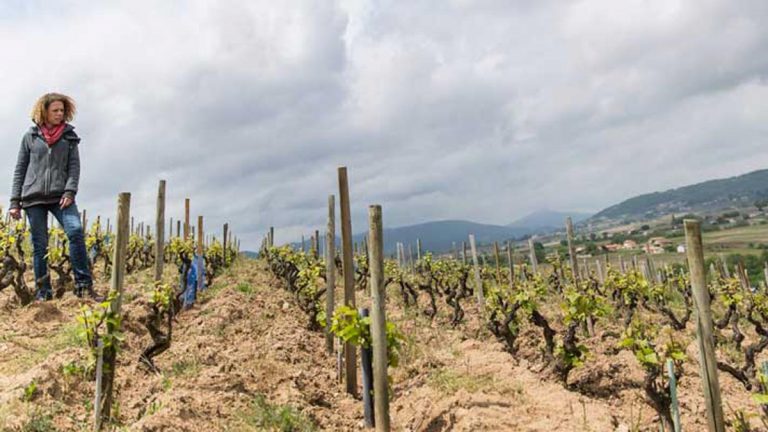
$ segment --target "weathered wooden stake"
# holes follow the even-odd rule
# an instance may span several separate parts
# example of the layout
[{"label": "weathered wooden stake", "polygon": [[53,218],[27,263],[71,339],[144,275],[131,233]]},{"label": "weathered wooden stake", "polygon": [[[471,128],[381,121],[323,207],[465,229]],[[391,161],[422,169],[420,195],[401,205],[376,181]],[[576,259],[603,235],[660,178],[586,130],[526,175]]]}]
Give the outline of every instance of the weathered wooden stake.
[{"label": "weathered wooden stake", "polygon": [[496,280],[497,284],[501,284],[500,258],[500,255],[498,242],[494,242],[494,249],[496,268]]},{"label": "weathered wooden stake", "polygon": [[[345,305],[354,309],[356,304],[354,278],[353,246],[350,203],[349,200],[349,189],[347,171],[346,167],[338,167],[338,174],[341,223],[342,245],[342,267],[344,279],[344,297]],[[353,396],[357,395],[356,354],[356,348],[350,343],[346,343],[344,349],[345,354],[346,380],[346,391]]]},{"label": "weathered wooden stake", "polygon": [[320,247],[319,234],[319,230],[315,230],[314,238],[314,242],[313,246],[314,250],[314,255],[315,259],[319,259]]},{"label": "weathered wooden stake", "polygon": [[[111,280],[111,290],[117,293],[115,300],[109,305],[109,313],[119,317],[121,307],[126,266],[127,245],[129,235],[130,203],[131,193],[120,193],[118,198],[117,229],[113,252]],[[113,386],[116,370],[117,340],[111,346],[104,348],[104,362],[106,366],[103,376],[102,387],[103,398],[101,400],[100,417],[96,425],[96,430],[101,430],[102,425],[111,418],[111,410],[113,399]],[[107,322],[107,332],[113,334],[120,331],[120,320]]]},{"label": "weathered wooden stake", "polygon": [[326,350],[328,354],[332,354],[334,350],[334,337],[331,331],[331,320],[334,312],[335,304],[335,278],[336,274],[335,257],[335,199],[334,195],[329,195],[328,200],[328,219],[327,224],[325,256],[326,262]]},{"label": "weathered wooden stake", "polygon": [[390,428],[389,402],[387,373],[388,363],[386,327],[386,288],[384,284],[383,222],[381,205],[369,206],[369,232],[370,282],[372,299],[371,322],[371,329],[373,356],[374,397],[376,428],[377,432],[388,432]]},{"label": "weathered wooden stake", "polygon": [[480,269],[478,261],[477,251],[476,247],[475,238],[473,234],[469,234],[469,239],[471,250],[474,267],[474,274],[476,290],[477,301],[480,308],[481,313],[484,313],[485,307],[485,303],[482,280],[480,273]]},{"label": "weathered wooden stake", "polygon": [[681,432],[681,427],[679,407],[677,392],[677,387],[676,378],[674,372],[674,364],[672,359],[667,359],[666,363],[667,373],[670,385],[670,397],[671,401],[670,408],[674,432]]},{"label": "weathered wooden stake", "polygon": [[103,361],[104,347],[102,339],[98,339],[97,346],[97,353],[98,353],[96,369],[96,382],[94,406],[94,430],[97,432],[101,430],[101,409],[103,373]]},{"label": "weathered wooden stake", "polygon": [[510,241],[507,241],[507,253],[509,269],[510,277],[509,282],[510,288],[514,288],[514,263],[513,258],[512,245]]},{"label": "weathered wooden stake", "polygon": [[165,229],[164,225],[165,221],[165,206],[166,184],[166,180],[160,180],[158,187],[157,205],[156,212],[156,227],[157,237],[155,243],[155,252],[154,281],[158,282],[162,280],[164,260],[164,239]]},{"label": "weathered wooden stake", "polygon": [[189,239],[190,233],[190,200],[189,198],[185,198],[185,216],[183,230],[184,228],[184,237],[183,237],[185,241]]},{"label": "weathered wooden stake", "polygon": [[686,250],[697,315],[697,339],[700,357],[699,361],[705,400],[707,408],[708,428],[710,432],[725,432],[724,421],[713,336],[713,326],[710,305],[710,294],[706,284],[704,265],[703,247],[701,237],[701,223],[693,219],[685,219],[684,224],[686,239]]},{"label": "weathered wooden stake", "polygon": [[571,217],[566,217],[566,225],[567,241],[573,278],[574,282],[577,287],[579,286],[580,278],[578,264],[574,244],[573,238],[574,234],[573,225]]},{"label": "weathered wooden stake", "polygon": [[529,252],[529,257],[531,264],[531,268],[532,272],[534,275],[538,273],[538,268],[537,270],[538,264],[535,249],[535,244],[533,238],[529,238],[528,240]]},{"label": "weathered wooden stake", "polygon": [[419,238],[416,239],[417,256],[417,260],[420,261],[422,257],[422,246],[421,239]]},{"label": "weathered wooden stake", "polygon": [[228,242],[229,226],[228,222],[223,225],[223,240],[224,258],[224,262],[227,263],[228,257],[228,246],[232,247],[231,246]]},{"label": "weathered wooden stake", "polygon": [[[372,347],[361,347],[361,371],[363,398],[364,415],[365,425],[368,428],[372,428],[375,422],[374,415],[374,392],[373,388],[375,381],[373,375],[373,370]],[[361,308],[358,312],[361,317],[364,318],[369,316],[369,310],[366,308]]]}]

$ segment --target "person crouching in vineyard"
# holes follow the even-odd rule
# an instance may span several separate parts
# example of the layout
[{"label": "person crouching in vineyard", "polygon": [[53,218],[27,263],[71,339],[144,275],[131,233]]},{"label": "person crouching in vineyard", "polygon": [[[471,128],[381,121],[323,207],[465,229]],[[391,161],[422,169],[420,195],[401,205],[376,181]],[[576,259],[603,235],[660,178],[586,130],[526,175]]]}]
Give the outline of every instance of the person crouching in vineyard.
[{"label": "person crouching in vineyard", "polygon": [[93,281],[87,258],[83,229],[75,202],[80,174],[80,161],[78,147],[80,139],[74,131],[74,127],[68,123],[73,119],[76,109],[74,101],[68,96],[55,93],[48,93],[39,98],[33,108],[31,115],[34,124],[23,136],[14,173],[9,214],[15,219],[21,219],[21,209],[25,210],[29,221],[33,246],[33,263],[37,300],[50,300],[53,296],[47,262],[48,236],[48,212],[52,213],[63,228],[69,240],[69,253],[75,280],[75,294],[79,297],[86,295],[99,302],[103,299],[93,290]]}]

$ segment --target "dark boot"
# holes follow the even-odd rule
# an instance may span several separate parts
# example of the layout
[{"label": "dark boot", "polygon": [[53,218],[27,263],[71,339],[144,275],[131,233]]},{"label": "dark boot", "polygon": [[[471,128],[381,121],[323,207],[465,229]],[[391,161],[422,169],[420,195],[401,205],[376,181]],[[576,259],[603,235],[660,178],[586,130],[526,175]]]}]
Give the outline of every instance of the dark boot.
[{"label": "dark boot", "polygon": [[36,301],[47,301],[52,300],[53,296],[53,294],[50,288],[47,289],[43,288],[39,288],[36,290],[35,297]]},{"label": "dark boot", "polygon": [[100,295],[94,290],[92,286],[75,286],[75,295],[80,298],[89,298],[97,302],[103,302],[105,299],[105,297]]}]

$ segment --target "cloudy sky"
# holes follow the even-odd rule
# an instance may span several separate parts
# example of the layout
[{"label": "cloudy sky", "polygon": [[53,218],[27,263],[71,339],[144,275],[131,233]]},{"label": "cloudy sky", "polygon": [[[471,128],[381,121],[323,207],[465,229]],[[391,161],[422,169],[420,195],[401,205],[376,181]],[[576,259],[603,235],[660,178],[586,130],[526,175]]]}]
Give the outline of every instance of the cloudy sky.
[{"label": "cloudy sky", "polygon": [[385,224],[397,226],[437,219],[465,219],[502,225],[539,208],[592,212],[637,194],[768,168],[768,80],[768,3],[764,0],[658,0],[532,1],[491,0],[391,1],[344,0],[226,1],[62,1],[0,0],[0,50],[4,58],[0,73],[0,172],[7,173],[0,199],[7,206],[12,169],[33,101],[42,93],[55,90],[72,95],[80,105],[74,123],[81,138],[82,177],[78,206],[114,219],[116,195],[123,190],[133,192],[132,214],[152,221],[158,179],[168,180],[169,216],[181,216],[184,197],[191,197],[193,217],[203,213],[210,228],[229,220],[247,248],[255,248],[268,225],[278,228],[277,241],[292,240],[325,224],[327,196],[337,191],[336,167],[348,166],[355,231],[363,231],[368,203],[383,204]]}]

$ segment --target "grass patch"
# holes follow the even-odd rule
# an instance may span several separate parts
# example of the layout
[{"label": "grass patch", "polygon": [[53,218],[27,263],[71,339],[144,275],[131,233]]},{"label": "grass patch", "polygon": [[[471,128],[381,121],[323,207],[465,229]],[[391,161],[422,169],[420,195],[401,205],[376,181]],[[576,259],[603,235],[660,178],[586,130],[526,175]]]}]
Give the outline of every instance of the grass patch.
[{"label": "grass patch", "polygon": [[23,425],[20,430],[22,432],[55,432],[56,430],[53,423],[53,415],[36,408],[29,411],[28,415],[29,417],[27,421]]},{"label": "grass patch", "polygon": [[444,369],[438,369],[428,377],[428,385],[445,394],[452,395],[462,389],[470,393],[475,393],[481,391],[487,391],[496,392],[503,395],[507,395],[519,397],[526,393],[521,384],[510,385],[505,383],[499,382],[497,378],[490,374],[484,374],[476,375],[460,373],[454,370]]},{"label": "grass patch", "polygon": [[21,354],[8,364],[4,365],[10,373],[18,373],[39,363],[53,354],[67,348],[83,346],[78,334],[78,324],[74,322],[63,325],[59,328],[57,332],[37,345],[30,344],[30,350]]},{"label": "grass patch", "polygon": [[184,376],[186,377],[199,375],[200,370],[200,362],[195,358],[193,359],[187,359],[179,361],[173,363],[172,368],[172,376]]},{"label": "grass patch", "polygon": [[248,296],[250,296],[254,293],[254,289],[252,285],[249,283],[245,282],[241,282],[236,285],[235,290]]},{"label": "grass patch", "polygon": [[317,427],[311,420],[301,413],[296,408],[286,405],[274,405],[269,403],[264,395],[259,394],[254,399],[246,411],[242,411],[237,414],[236,424],[234,430],[239,431],[248,431],[252,430],[267,431],[296,432],[309,432],[316,431]]},{"label": "grass patch", "polygon": [[428,384],[434,388],[445,394],[452,395],[462,388],[471,393],[475,393],[481,390],[488,389],[492,387],[494,383],[494,379],[488,375],[483,375],[475,376],[462,374],[452,370],[446,369],[439,369],[432,374],[428,380]]}]

